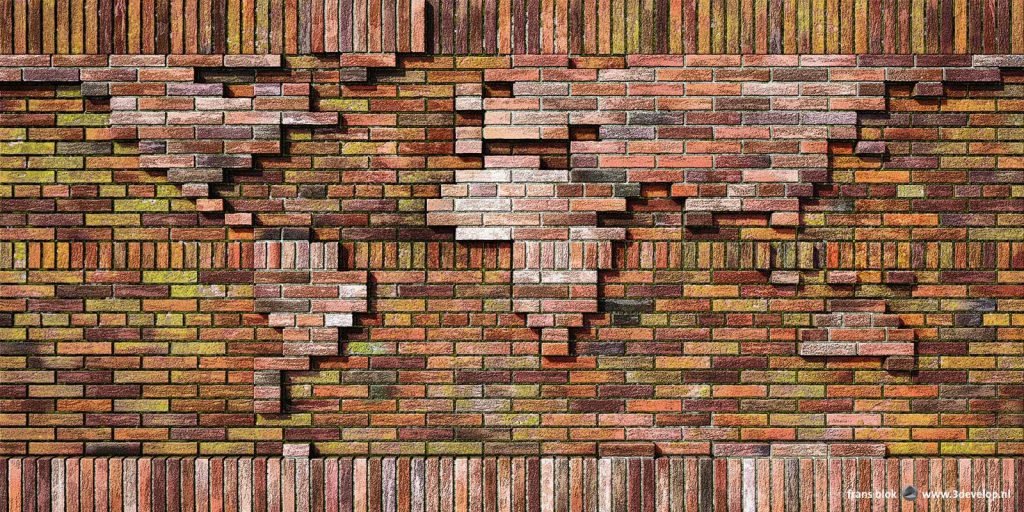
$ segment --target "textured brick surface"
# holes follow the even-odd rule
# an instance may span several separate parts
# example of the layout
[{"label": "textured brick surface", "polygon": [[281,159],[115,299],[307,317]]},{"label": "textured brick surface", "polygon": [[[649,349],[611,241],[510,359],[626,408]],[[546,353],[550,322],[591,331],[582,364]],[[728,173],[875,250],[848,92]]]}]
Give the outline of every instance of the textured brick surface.
[{"label": "textured brick surface", "polygon": [[1024,74],[1017,56],[796,56],[464,57],[344,54],[313,56],[0,56],[0,451],[9,455],[401,454],[818,456],[1015,455],[1024,450],[1022,339]]},{"label": "textured brick surface", "polygon": [[[667,457],[651,458],[425,457],[329,458],[141,458],[42,458],[0,459],[0,501],[1,510],[47,510],[57,512],[78,510],[143,511],[163,510],[300,511],[393,511],[397,512],[468,511],[697,511],[780,510],[809,512],[831,510],[1020,510],[1024,505],[1024,493],[1019,492],[1024,464],[1020,459],[994,458],[962,459],[940,458],[898,459],[747,458]],[[913,500],[901,497],[908,488],[915,491]]]},{"label": "textured brick surface", "polygon": [[0,54],[165,54],[302,54],[328,52],[424,52],[452,55],[558,54],[562,55],[685,54],[987,54],[1024,52],[1024,5],[1018,0],[471,0],[105,0],[0,0]]}]

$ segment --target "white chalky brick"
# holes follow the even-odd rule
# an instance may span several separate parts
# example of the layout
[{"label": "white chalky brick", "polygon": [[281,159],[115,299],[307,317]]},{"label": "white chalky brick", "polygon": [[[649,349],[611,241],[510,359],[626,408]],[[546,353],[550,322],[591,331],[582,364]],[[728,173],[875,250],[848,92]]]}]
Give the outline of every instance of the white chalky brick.
[{"label": "white chalky brick", "polygon": [[482,126],[461,126],[455,128],[456,138],[461,140],[466,139],[481,139],[483,130]]},{"label": "white chalky brick", "polygon": [[511,228],[507,227],[456,227],[456,240],[511,240],[512,237]]},{"label": "white chalky brick", "polygon": [[455,110],[483,110],[483,102],[481,97],[477,96],[461,96],[456,98],[455,103]]},{"label": "white chalky brick", "polygon": [[129,111],[137,109],[137,97],[117,96],[110,99],[110,108],[114,111]]},{"label": "white chalky brick", "polygon": [[799,355],[806,356],[854,356],[857,352],[857,347],[855,343],[816,342],[801,342],[799,350]]},{"label": "white chalky brick", "polygon": [[340,285],[338,288],[340,298],[367,298],[367,289],[365,285],[352,284],[354,285]]},{"label": "white chalky brick", "polygon": [[493,198],[482,199],[474,198],[469,198],[465,199],[455,199],[455,211],[511,211],[511,200],[507,199]]},{"label": "white chalky brick", "polygon": [[464,139],[462,140],[457,140],[455,146],[455,154],[479,154],[483,152],[483,142],[479,139]]},{"label": "white chalky brick", "polygon": [[730,197],[754,197],[758,195],[757,191],[758,191],[757,185],[746,183],[741,184],[731,184],[727,186],[726,195]]},{"label": "white chalky brick", "polygon": [[742,203],[740,199],[736,198],[688,198],[685,205],[685,209],[691,211],[740,211],[742,207]]},{"label": "white chalky brick", "polygon": [[509,182],[511,177],[511,171],[506,169],[460,169],[455,172],[456,182]]},{"label": "white chalky brick", "polygon": [[537,299],[517,299],[513,301],[513,311],[517,313],[536,313],[541,311],[541,301]]},{"label": "white chalky brick", "polygon": [[159,125],[164,124],[166,116],[164,112],[117,111],[110,114],[109,122],[113,125],[120,125],[124,124],[131,125]]},{"label": "white chalky brick", "polygon": [[570,238],[574,240],[617,240],[625,238],[625,228],[607,228],[585,227],[572,227],[570,230]]},{"label": "white chalky brick", "polygon": [[520,284],[537,284],[541,282],[541,273],[536,270],[515,270],[513,273],[513,283]]},{"label": "white chalky brick", "polygon": [[789,271],[777,270],[772,272],[771,271],[770,281],[772,284],[783,285],[795,285],[799,284],[800,276],[800,271]]},{"label": "white chalky brick", "polygon": [[353,315],[346,313],[331,313],[324,315],[324,326],[329,327],[351,327],[353,324]]},{"label": "white chalky brick", "polygon": [[511,178],[513,182],[537,183],[540,182],[564,183],[569,181],[569,171],[557,169],[544,170],[538,169],[514,169]]},{"label": "white chalky brick", "polygon": [[598,274],[596,270],[545,270],[541,272],[541,282],[548,284],[562,284],[585,283],[596,283],[598,278]]},{"label": "white chalky brick", "polygon": [[541,164],[540,157],[535,155],[488,155],[484,157],[484,167],[489,168],[531,169],[538,169]]}]

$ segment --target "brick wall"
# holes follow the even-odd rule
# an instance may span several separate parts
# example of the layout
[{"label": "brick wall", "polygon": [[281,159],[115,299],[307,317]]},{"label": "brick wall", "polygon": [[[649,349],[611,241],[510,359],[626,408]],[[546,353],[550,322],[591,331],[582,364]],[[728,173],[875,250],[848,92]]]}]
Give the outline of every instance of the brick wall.
[{"label": "brick wall", "polygon": [[345,53],[340,56],[0,56],[0,295],[0,449],[6,455],[279,455],[419,455],[1012,456],[1024,449],[1022,339],[1024,60],[1014,56],[797,56],[461,57]]}]

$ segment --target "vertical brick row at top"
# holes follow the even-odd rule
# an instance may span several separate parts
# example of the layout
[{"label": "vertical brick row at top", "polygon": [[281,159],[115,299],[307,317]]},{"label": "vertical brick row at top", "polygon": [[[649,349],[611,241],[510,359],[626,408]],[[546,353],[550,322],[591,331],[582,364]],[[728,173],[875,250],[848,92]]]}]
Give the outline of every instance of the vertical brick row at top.
[{"label": "vertical brick row at top", "polygon": [[1012,0],[950,0],[938,3],[855,0],[840,3],[763,0],[681,0],[654,3],[647,0],[553,0],[549,2],[502,0],[390,0],[378,3],[361,0],[174,0],[22,1],[4,0],[0,5],[0,54],[300,54],[346,52],[427,52],[439,55],[559,54],[564,55],[695,54],[1001,54],[1024,52],[1024,6]]}]

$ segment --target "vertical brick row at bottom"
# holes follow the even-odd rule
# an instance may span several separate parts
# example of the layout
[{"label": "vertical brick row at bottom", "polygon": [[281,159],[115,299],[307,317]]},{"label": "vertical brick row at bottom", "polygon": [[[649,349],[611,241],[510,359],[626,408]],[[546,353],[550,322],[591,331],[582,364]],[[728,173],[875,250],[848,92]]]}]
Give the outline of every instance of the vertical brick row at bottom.
[{"label": "vertical brick row at bottom", "polygon": [[1016,492],[1024,482],[1024,459],[998,458],[975,459],[787,458],[551,458],[523,457],[459,458],[446,457],[388,457],[380,458],[32,458],[0,459],[0,512],[155,511],[334,512],[549,511],[742,511],[905,510],[907,506],[923,510],[1024,510],[1024,493]]}]

